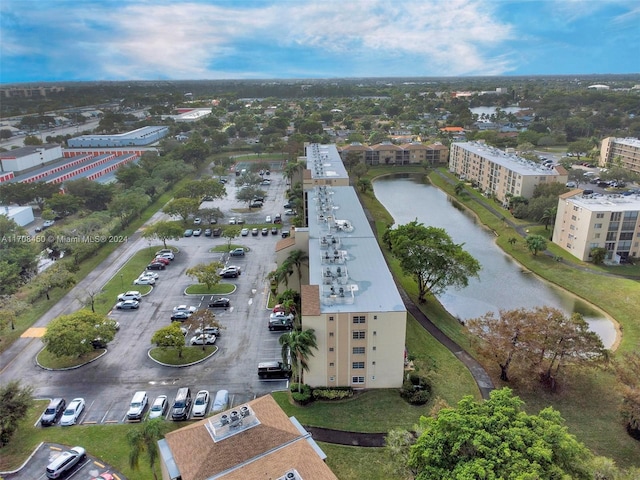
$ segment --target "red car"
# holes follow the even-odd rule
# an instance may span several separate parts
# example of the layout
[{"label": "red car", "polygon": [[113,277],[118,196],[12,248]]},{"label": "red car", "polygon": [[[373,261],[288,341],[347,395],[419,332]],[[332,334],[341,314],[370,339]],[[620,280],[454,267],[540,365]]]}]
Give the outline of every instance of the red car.
[{"label": "red car", "polygon": [[159,256],[154,258],[153,262],[160,263],[164,263],[162,264],[168,265],[170,264],[170,260],[166,258]]}]

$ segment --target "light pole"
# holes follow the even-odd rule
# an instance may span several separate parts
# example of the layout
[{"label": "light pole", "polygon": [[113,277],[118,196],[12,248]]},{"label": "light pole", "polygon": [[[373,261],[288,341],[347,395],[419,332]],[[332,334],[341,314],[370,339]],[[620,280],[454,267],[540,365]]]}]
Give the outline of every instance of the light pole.
[{"label": "light pole", "polygon": [[123,281],[123,274],[120,274],[121,283],[121,287],[122,289],[124,288]]}]

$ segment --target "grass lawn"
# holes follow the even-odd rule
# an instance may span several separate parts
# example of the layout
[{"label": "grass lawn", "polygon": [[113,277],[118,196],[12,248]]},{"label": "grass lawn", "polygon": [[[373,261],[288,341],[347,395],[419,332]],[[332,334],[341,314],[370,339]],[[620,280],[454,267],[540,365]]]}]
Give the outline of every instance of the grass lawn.
[{"label": "grass lawn", "polygon": [[320,442],[318,444],[328,457],[326,463],[340,480],[359,480],[363,479],[372,480],[386,480],[398,478],[386,472],[386,464],[385,449],[381,448],[364,448],[338,445]]},{"label": "grass lawn", "polygon": [[214,345],[207,345],[205,346],[188,346],[182,349],[180,354],[176,348],[168,347],[164,348],[158,347],[151,349],[150,354],[151,358],[161,363],[176,366],[183,366],[198,362],[214,354],[218,349],[218,347]]},{"label": "grass lawn", "polygon": [[45,349],[42,349],[37,356],[37,360],[39,364],[46,368],[55,369],[64,369],[76,367],[87,363],[97,358],[104,353],[104,349],[96,349],[80,357],[72,356],[68,356],[58,357],[53,355]]},{"label": "grass lawn", "polygon": [[199,295],[202,294],[217,294],[215,295],[229,294],[235,291],[236,287],[235,285],[227,283],[219,283],[210,288],[209,288],[204,284],[197,284],[191,285],[186,289],[186,293],[189,294]]}]

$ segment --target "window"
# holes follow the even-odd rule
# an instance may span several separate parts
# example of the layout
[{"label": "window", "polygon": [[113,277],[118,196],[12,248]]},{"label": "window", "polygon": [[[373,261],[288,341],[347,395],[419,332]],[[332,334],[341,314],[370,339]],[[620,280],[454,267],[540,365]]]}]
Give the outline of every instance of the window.
[{"label": "window", "polygon": [[329,332],[329,337],[333,337],[334,336],[334,332]]},{"label": "window", "polygon": [[356,324],[364,324],[365,322],[365,316],[354,316],[353,319],[353,323]]},{"label": "window", "polygon": [[329,321],[334,321],[334,317],[332,316],[330,316],[329,319]]},{"label": "window", "polygon": [[600,239],[600,234],[598,233],[597,232],[594,236],[594,238],[598,239],[599,237]]},{"label": "window", "polygon": [[364,369],[365,367],[365,362],[352,362],[352,368],[355,369]]},{"label": "window", "polygon": [[365,339],[366,337],[366,332],[364,331],[353,331],[352,334],[352,338],[355,339]]},{"label": "window", "polygon": [[330,347],[329,350],[329,352],[333,352],[334,351],[334,347]]},{"label": "window", "polygon": [[602,227],[602,223],[598,223],[594,224],[594,229],[601,229]]},{"label": "window", "polygon": [[333,382],[335,381],[335,377],[334,376],[330,376],[329,379],[332,383]]},{"label": "window", "polygon": [[330,367],[334,367],[334,362],[330,362],[329,365]]},{"label": "window", "polygon": [[365,354],[365,347],[353,347],[352,351],[354,355],[363,354]]},{"label": "window", "polygon": [[365,380],[365,377],[363,376],[355,376],[353,377],[352,378],[352,384],[364,384]]}]

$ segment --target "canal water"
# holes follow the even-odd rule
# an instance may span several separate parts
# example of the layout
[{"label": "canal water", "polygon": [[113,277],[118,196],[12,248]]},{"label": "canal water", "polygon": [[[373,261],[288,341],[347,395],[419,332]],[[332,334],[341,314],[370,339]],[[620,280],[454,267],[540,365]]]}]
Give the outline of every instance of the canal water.
[{"label": "canal water", "polygon": [[456,207],[455,202],[439,189],[422,183],[419,176],[404,175],[382,177],[374,182],[373,187],[376,197],[393,217],[397,224],[405,224],[416,219],[425,225],[444,228],[455,243],[464,243],[464,248],[483,265],[478,279],[472,278],[466,288],[458,290],[450,288],[437,298],[451,314],[463,321],[492,312],[498,313],[500,309],[509,310],[522,307],[549,306],[563,310],[568,314],[575,312],[582,314],[592,330],[598,333],[606,347],[612,346],[617,338],[614,324],[599,311],[575,296],[539,278],[522,267],[496,245],[494,234],[485,228],[465,209]]}]

